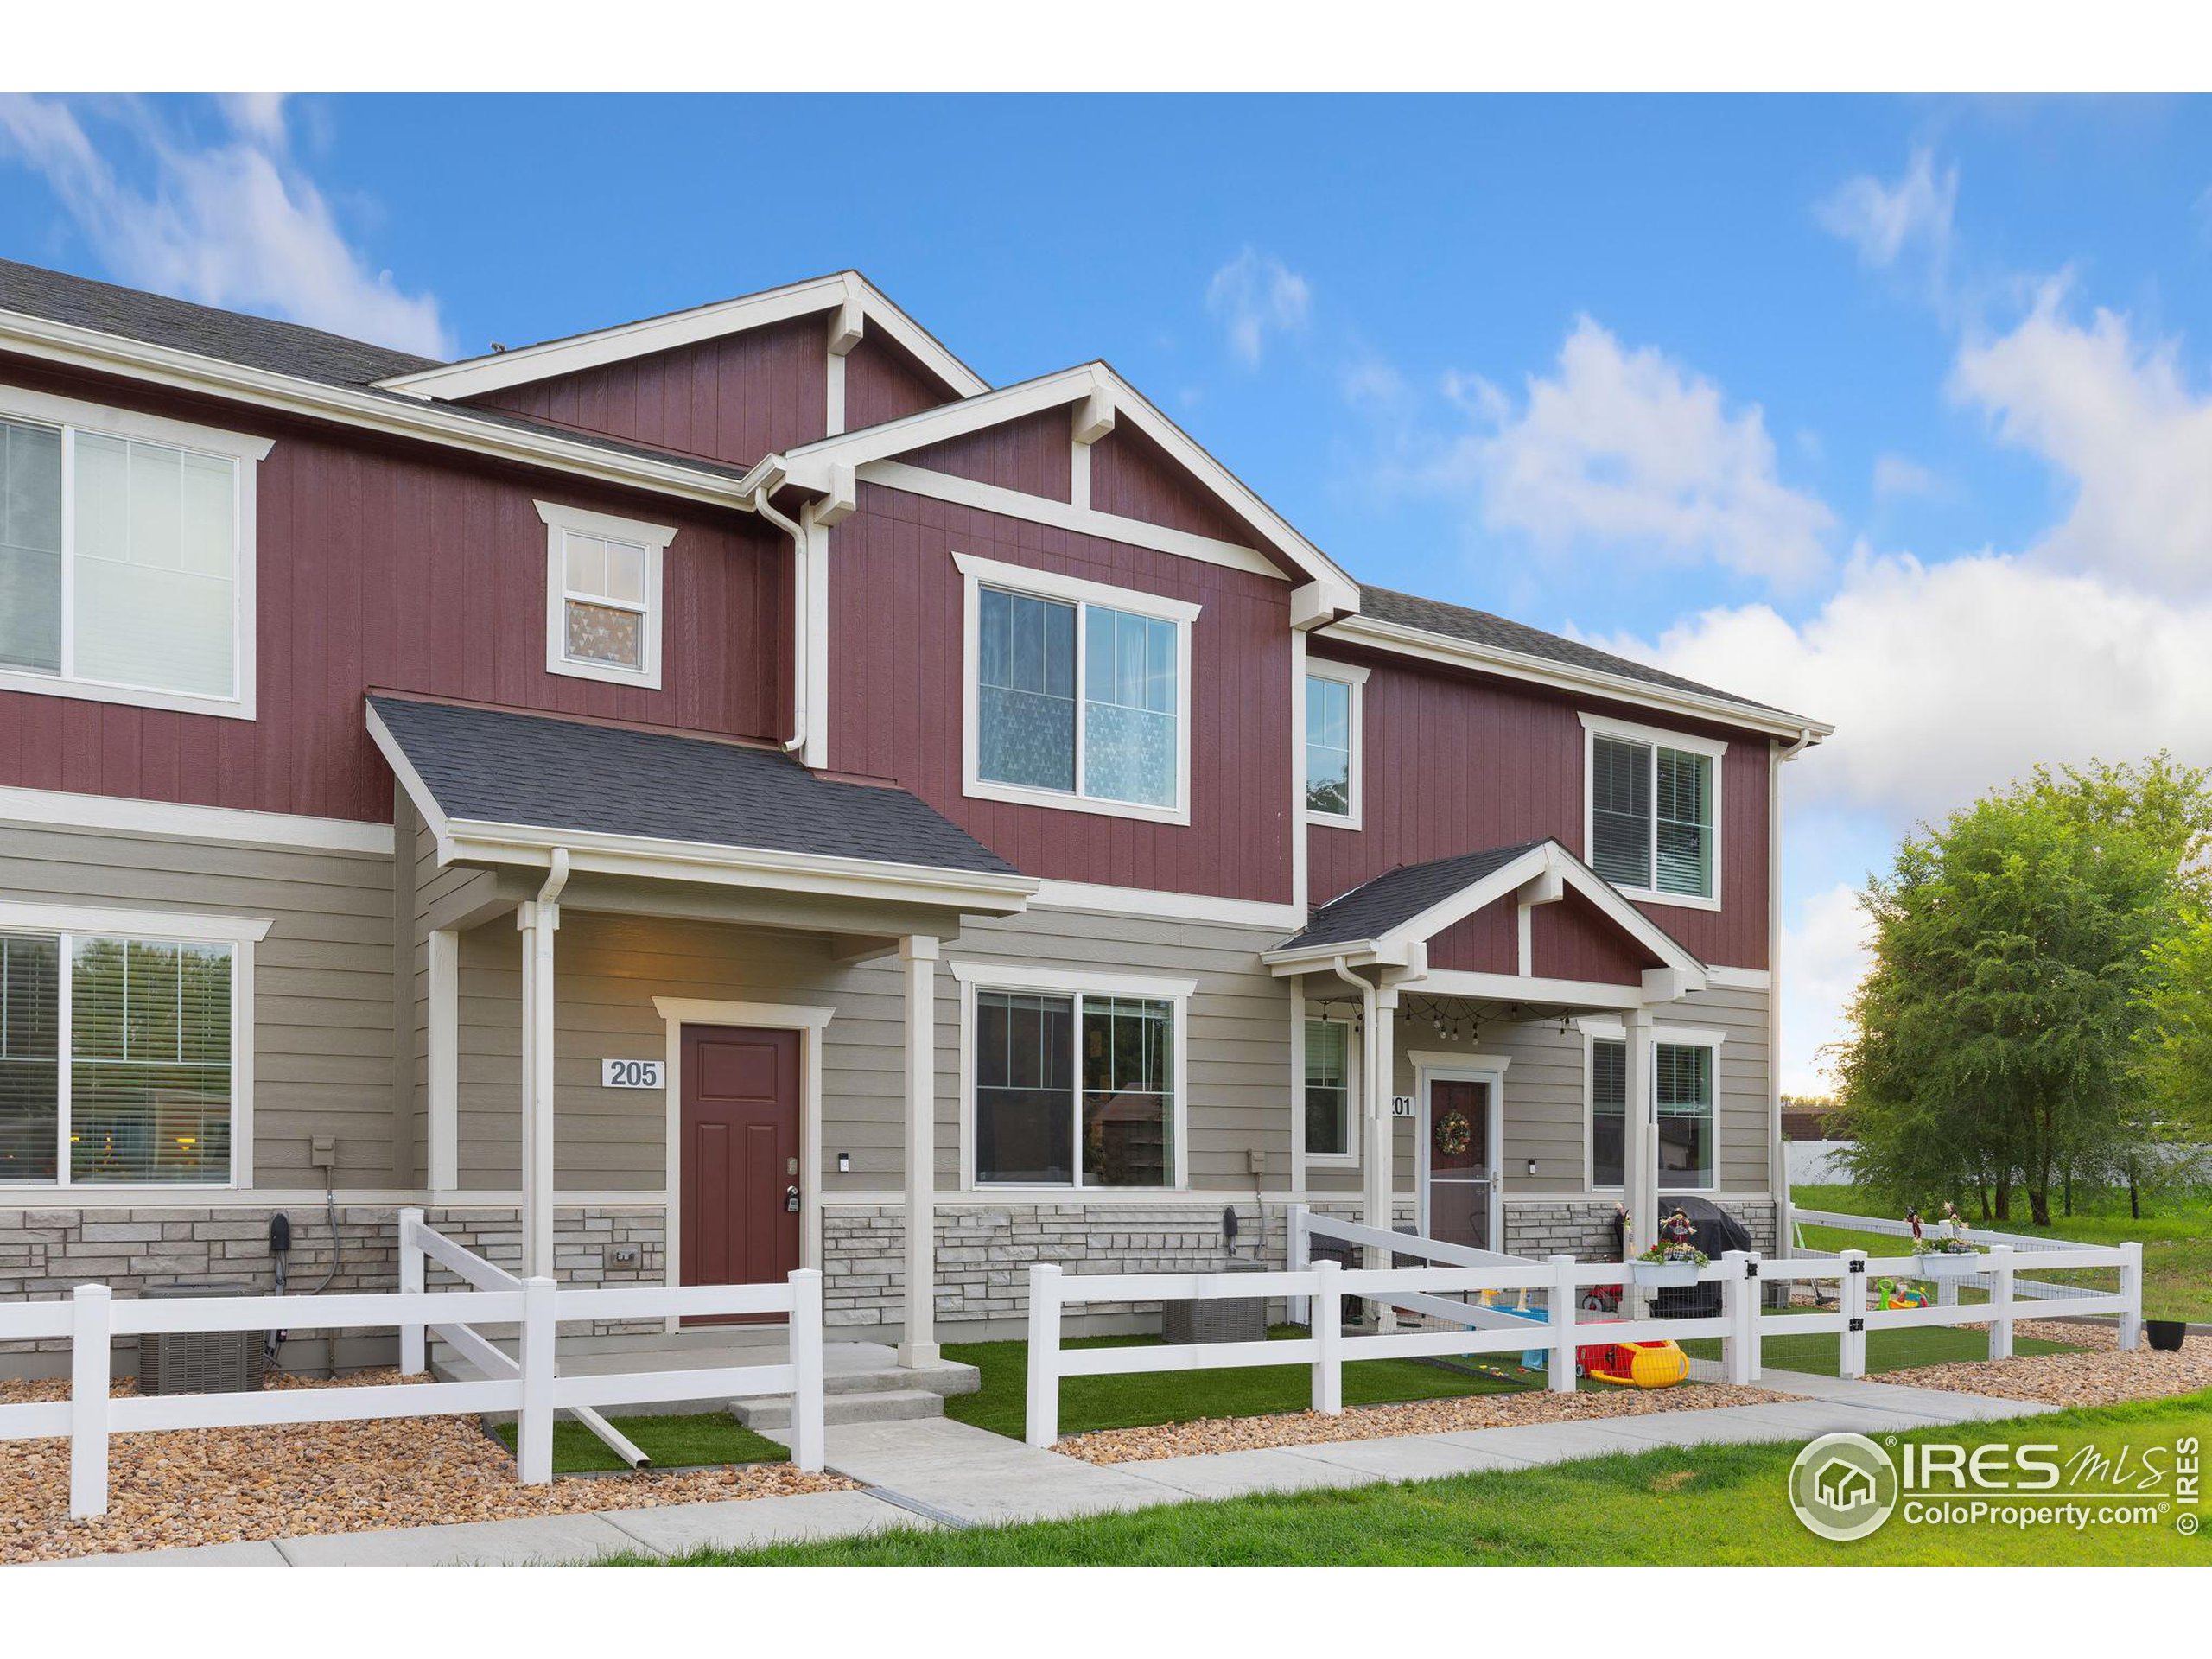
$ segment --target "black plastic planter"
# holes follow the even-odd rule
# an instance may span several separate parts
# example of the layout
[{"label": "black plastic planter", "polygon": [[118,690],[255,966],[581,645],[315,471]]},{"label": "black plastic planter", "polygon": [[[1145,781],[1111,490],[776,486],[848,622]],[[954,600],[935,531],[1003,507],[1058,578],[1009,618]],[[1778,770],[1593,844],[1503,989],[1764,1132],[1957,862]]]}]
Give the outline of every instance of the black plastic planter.
[{"label": "black plastic planter", "polygon": [[2177,1352],[2183,1347],[2187,1328],[2185,1322],[2178,1320],[2150,1319],[2145,1322],[2145,1330],[2151,1348],[2158,1351]]}]

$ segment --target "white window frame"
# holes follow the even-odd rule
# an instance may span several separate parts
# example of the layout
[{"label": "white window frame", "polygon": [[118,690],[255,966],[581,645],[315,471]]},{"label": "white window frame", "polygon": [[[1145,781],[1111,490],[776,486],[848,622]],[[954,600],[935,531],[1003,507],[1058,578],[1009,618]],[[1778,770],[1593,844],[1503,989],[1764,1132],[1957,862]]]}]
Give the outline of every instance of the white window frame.
[{"label": "white window frame", "polygon": [[1724,800],[1724,759],[1729,745],[1723,741],[1662,729],[1584,712],[1580,717],[1585,730],[1582,857],[1594,866],[1594,742],[1602,736],[1649,746],[1652,751],[1650,855],[1654,862],[1654,882],[1657,854],[1656,753],[1662,747],[1709,757],[1712,762],[1712,892],[1708,897],[1659,891],[1652,885],[1614,887],[1626,897],[1641,903],[1717,912],[1722,908]]},{"label": "white window frame", "polygon": [[[675,529],[540,499],[534,504],[547,529],[546,671],[569,677],[654,690],[661,689],[663,619],[665,609],[663,556],[677,532]],[[566,538],[570,533],[641,545],[645,550],[645,602],[641,609],[642,666],[633,669],[617,664],[570,658],[567,654]],[[576,599],[610,608],[628,608],[607,596],[578,594]]]},{"label": "white window frame", "polygon": [[0,932],[55,936],[60,940],[60,1027],[65,1047],[71,1040],[73,940],[86,936],[155,943],[219,944],[232,949],[231,1022],[231,1168],[224,1182],[78,1182],[72,1180],[68,1152],[70,1128],[70,1066],[59,1067],[56,1177],[51,1181],[0,1181],[0,1192],[202,1193],[251,1187],[253,1164],[254,948],[270,931],[270,918],[87,907],[50,904],[0,902]]},{"label": "white window frame", "polygon": [[[953,559],[963,579],[963,794],[969,797],[1053,809],[1185,825],[1191,823],[1192,631],[1203,607],[1196,603],[955,552]],[[1062,791],[984,779],[979,776],[980,596],[986,587],[1033,598],[1077,605],[1075,683],[1075,790]],[[1086,626],[1083,608],[1093,605],[1173,623],[1176,630],[1176,800],[1171,806],[1113,800],[1084,794]]]},{"label": "white window frame", "polygon": [[1319,1153],[1307,1145],[1305,1160],[1309,1169],[1341,1170],[1358,1168],[1361,1160],[1362,1046],[1353,1020],[1346,1017],[1308,1013],[1300,1022],[1296,1106],[1302,1126],[1306,1111],[1307,1083],[1306,1043],[1308,1027],[1316,1023],[1344,1027],[1346,1033],[1346,1151],[1339,1154]]},{"label": "white window frame", "polygon": [[[0,664],[0,690],[247,720],[256,718],[256,604],[257,466],[274,447],[271,440],[12,386],[0,385],[0,417],[58,429],[61,436],[62,512],[62,666],[58,675]],[[233,576],[232,696],[168,690],[80,677],[73,673],[76,490],[75,442],[78,432],[183,450],[232,463],[233,473],[234,572]]]},{"label": "white window frame", "polygon": [[[1189,1159],[1189,1003],[1197,986],[1194,979],[1069,969],[1052,965],[963,960],[946,963],[960,987],[959,1092],[962,1191],[967,1192],[1054,1194],[1063,1201],[1111,1203],[1192,1188]],[[981,1182],[976,1173],[976,1078],[975,1032],[976,994],[991,991],[1068,996],[1075,1000],[1078,1045],[1084,996],[1167,1001],[1172,1006],[1174,1184],[1165,1187],[1084,1186],[1078,1138],[1073,1179],[1069,1184]],[[1079,1053],[1071,1103],[1079,1114],[1082,1094]]]},{"label": "white window frame", "polygon": [[1342,815],[1313,810],[1307,804],[1307,779],[1305,772],[1307,747],[1304,683],[1300,687],[1299,801],[1301,816],[1307,824],[1350,830],[1361,830],[1363,803],[1363,692],[1370,671],[1365,667],[1316,658],[1307,653],[1304,677],[1335,682],[1349,687],[1349,810]]},{"label": "white window frame", "polygon": [[[1712,1051],[1713,1101],[1713,1165],[1708,1185],[1697,1188],[1662,1188],[1662,1193],[1688,1192],[1707,1197],[1720,1192],[1722,1086],[1719,1051],[1730,1034],[1723,1029],[1683,1027],[1656,1024],[1650,1029],[1651,1053],[1647,1057],[1646,1077],[1656,1097],[1652,1104],[1656,1125],[1656,1050],[1659,1046],[1703,1047]],[[1584,1191],[1588,1194],[1621,1194],[1622,1185],[1599,1185],[1594,1180],[1594,1044],[1599,1040],[1625,1042],[1625,1027],[1617,1020],[1587,1019],[1577,1021],[1584,1040],[1582,1072]]]}]

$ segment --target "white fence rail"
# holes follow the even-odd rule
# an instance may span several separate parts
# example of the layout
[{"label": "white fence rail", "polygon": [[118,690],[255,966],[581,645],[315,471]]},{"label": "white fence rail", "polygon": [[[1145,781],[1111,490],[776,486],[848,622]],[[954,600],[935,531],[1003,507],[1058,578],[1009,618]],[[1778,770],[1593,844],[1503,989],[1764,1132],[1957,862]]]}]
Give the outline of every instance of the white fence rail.
[{"label": "white fence rail", "polygon": [[[792,1396],[791,1454],[799,1469],[819,1472],[824,1461],[822,1279],[818,1269],[794,1271],[785,1282],[732,1286],[563,1288],[550,1277],[518,1280],[423,1226],[420,1211],[402,1211],[401,1289],[395,1293],[117,1300],[106,1285],[78,1286],[67,1300],[0,1305],[0,1340],[70,1339],[71,1391],[66,1401],[0,1406],[0,1440],[67,1437],[71,1440],[71,1516],[96,1516],[107,1510],[109,1437],[124,1433],[516,1412],[519,1479],[528,1484],[551,1481],[554,1414],[564,1409],[582,1415],[595,1407],[720,1395],[787,1394]],[[436,1332],[486,1374],[476,1380],[111,1398],[112,1338],[176,1332],[228,1332],[293,1328],[310,1320],[316,1328],[397,1328],[404,1374],[424,1370],[424,1332]],[[782,1313],[789,1318],[789,1351],[780,1364],[561,1376],[555,1358],[555,1336],[562,1323]],[[431,1293],[422,1288],[425,1258],[448,1267],[475,1288]],[[519,1326],[519,1359],[511,1358],[469,1328],[481,1324]]]}]

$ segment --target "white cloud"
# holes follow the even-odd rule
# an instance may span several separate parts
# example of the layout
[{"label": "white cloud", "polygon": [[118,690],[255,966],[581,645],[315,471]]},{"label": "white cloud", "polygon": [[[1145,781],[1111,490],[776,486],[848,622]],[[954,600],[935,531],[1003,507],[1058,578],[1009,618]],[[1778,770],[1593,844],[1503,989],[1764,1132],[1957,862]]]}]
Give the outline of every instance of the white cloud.
[{"label": "white cloud", "polygon": [[1819,1058],[1819,1050],[1848,1034],[1845,1011],[1871,961],[1869,920],[1858,904],[1858,890],[1840,883],[1808,899],[1798,923],[1783,930],[1780,1019],[1783,1051],[1781,1090],[1796,1096],[1832,1093],[1834,1084]]},{"label": "white cloud", "polygon": [[2138,345],[2126,318],[2099,308],[2086,327],[2068,315],[2063,278],[2044,284],[2030,315],[2009,334],[1962,349],[1951,378],[1954,395],[1988,413],[1999,436],[2052,462],[2075,480],[2079,490],[2070,512],[2037,550],[2039,557],[2069,569],[2118,570],[2169,592],[2212,590],[2212,401],[2191,392],[2174,340]]},{"label": "white cloud", "polygon": [[1631,638],[1600,641],[1607,648],[1837,725],[1837,735],[1792,767],[1792,797],[1811,802],[1841,802],[1900,821],[1936,817],[2024,773],[2037,762],[2138,757],[2167,746],[2196,764],[2212,761],[2212,590],[2187,603],[2131,591],[2096,576],[2057,571],[2031,560],[1987,554],[1927,566],[1910,557],[1860,555],[1851,560],[1840,588],[1802,623],[1791,623],[1764,605],[1707,610],[1647,643]]},{"label": "white cloud", "polygon": [[1956,167],[1937,171],[1931,152],[1916,149],[1904,175],[1892,185],[1865,174],[1850,179],[1815,207],[1815,217],[1826,231],[1855,245],[1863,265],[1882,269],[1894,267],[1910,249],[1925,248],[1932,279],[1940,280],[1950,254],[1958,186]]},{"label": "white cloud", "polygon": [[1933,472],[1908,457],[1892,453],[1884,453],[1877,456],[1872,471],[1872,488],[1877,498],[1886,500],[1913,497],[1932,497],[1941,493],[1941,482]]},{"label": "white cloud", "polygon": [[1294,334],[1305,328],[1310,311],[1311,292],[1306,280],[1273,256],[1263,256],[1248,245],[1235,258],[1213,273],[1205,298],[1209,312],[1224,323],[1232,353],[1249,366],[1257,366],[1262,358],[1268,335]]},{"label": "white cloud", "polygon": [[1478,377],[1452,377],[1446,391],[1480,428],[1447,446],[1425,469],[1428,483],[1440,489],[1477,487],[1486,527],[1522,532],[1542,547],[1594,543],[1611,556],[1656,550],[1685,563],[1707,560],[1784,585],[1802,583],[1827,563],[1823,542],[1834,518],[1822,501],[1783,484],[1762,410],[1756,404],[1731,410],[1719,387],[1650,347],[1627,351],[1611,333],[1587,316],[1580,318],[1562,346],[1554,376],[1529,378],[1522,404]]},{"label": "white cloud", "polygon": [[287,162],[282,102],[261,97],[229,100],[223,108],[232,127],[230,141],[197,148],[180,141],[138,105],[123,105],[110,130],[143,156],[152,183],[143,190],[127,180],[68,105],[60,99],[0,95],[0,154],[11,153],[41,175],[115,277],[125,283],[222,307],[264,313],[426,355],[449,356],[452,347],[434,296],[401,292],[388,271],[372,271],[346,239],[324,197],[310,179]]}]

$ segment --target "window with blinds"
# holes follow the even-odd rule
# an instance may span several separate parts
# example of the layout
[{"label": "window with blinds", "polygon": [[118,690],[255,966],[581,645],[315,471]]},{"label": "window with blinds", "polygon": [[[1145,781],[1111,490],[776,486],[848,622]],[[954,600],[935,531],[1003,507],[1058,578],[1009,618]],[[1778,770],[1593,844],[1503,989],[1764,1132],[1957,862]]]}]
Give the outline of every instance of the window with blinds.
[{"label": "window with blinds", "polygon": [[233,946],[64,934],[0,937],[0,1181],[79,1185],[226,1183],[231,1179]]},{"label": "window with blinds", "polygon": [[1659,1185],[1662,1190],[1705,1190],[1714,1185],[1714,1051],[1702,1045],[1656,1044],[1654,1057]]},{"label": "window with blinds", "polygon": [[1305,1084],[1306,1150],[1309,1156],[1338,1157],[1352,1154],[1349,1025],[1341,1020],[1308,1020],[1305,1027]]},{"label": "window with blinds", "polygon": [[1626,1046],[1624,1040],[1599,1039],[1591,1044],[1591,1184],[1594,1188],[1619,1187],[1624,1185],[1626,1092]]},{"label": "window with blinds", "polygon": [[1713,754],[1595,733],[1590,742],[1590,861],[1598,873],[1618,887],[1637,893],[1706,899],[1715,896],[1716,824]]}]

